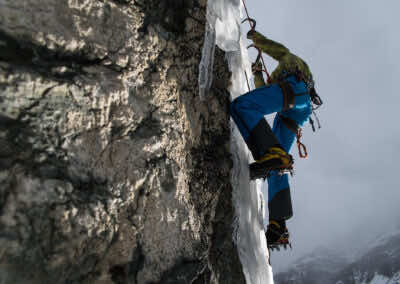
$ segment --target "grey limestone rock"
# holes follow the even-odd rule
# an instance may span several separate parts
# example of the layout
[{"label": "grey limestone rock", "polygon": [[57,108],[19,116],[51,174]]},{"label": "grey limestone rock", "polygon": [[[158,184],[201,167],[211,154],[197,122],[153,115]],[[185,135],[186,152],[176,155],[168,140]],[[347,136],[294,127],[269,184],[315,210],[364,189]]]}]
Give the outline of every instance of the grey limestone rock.
[{"label": "grey limestone rock", "polygon": [[232,213],[230,177],[232,164],[229,151],[230,136],[228,106],[229,100],[228,86],[230,77],[222,51],[217,50],[215,58],[214,79],[207,102],[199,101],[197,79],[205,28],[205,13],[206,1],[170,0],[157,1],[153,0],[0,0],[0,283],[245,283],[236,248],[232,241]]}]

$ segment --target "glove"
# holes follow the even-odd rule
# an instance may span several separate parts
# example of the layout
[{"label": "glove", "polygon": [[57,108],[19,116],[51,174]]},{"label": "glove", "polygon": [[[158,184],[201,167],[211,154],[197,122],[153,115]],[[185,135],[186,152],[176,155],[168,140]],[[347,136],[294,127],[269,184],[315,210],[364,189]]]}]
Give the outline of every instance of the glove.
[{"label": "glove", "polygon": [[257,32],[253,29],[252,29],[248,31],[247,35],[247,39],[252,39],[253,37]]},{"label": "glove", "polygon": [[252,63],[251,69],[252,67],[252,73],[255,74],[257,72],[262,72],[262,67],[263,69],[261,62],[257,61],[259,62]]}]

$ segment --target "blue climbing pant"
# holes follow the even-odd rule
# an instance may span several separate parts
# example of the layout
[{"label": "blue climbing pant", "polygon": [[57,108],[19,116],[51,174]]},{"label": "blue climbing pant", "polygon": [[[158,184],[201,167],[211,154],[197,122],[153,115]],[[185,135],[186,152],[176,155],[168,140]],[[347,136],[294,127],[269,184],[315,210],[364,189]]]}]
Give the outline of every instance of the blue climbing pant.
[{"label": "blue climbing pant", "polygon": [[[295,76],[291,76],[286,79],[295,94],[294,103],[291,108],[284,110],[284,96],[280,85],[277,83],[258,88],[236,98],[230,105],[230,113],[255,160],[260,159],[267,151],[270,147],[279,145],[287,152],[289,152],[297,135],[282,122],[281,116],[289,118],[297,123],[299,127],[303,126],[310,116],[312,112],[312,107],[310,98],[304,81],[298,81]],[[268,196],[269,218],[276,220],[284,220],[288,219],[293,215],[288,174],[280,175],[274,170],[268,178]],[[270,114],[280,112],[275,117],[272,130],[264,116]]]}]

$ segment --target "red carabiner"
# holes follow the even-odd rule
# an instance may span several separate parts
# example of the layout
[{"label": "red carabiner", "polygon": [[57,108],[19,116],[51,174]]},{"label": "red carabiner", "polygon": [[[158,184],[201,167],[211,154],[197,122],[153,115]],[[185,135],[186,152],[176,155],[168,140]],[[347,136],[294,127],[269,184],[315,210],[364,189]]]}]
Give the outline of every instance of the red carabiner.
[{"label": "red carabiner", "polygon": [[300,142],[301,136],[302,138],[302,133],[301,129],[299,129],[296,136],[297,138],[297,142],[298,150],[300,158],[308,158],[308,153],[306,147],[303,143]]}]

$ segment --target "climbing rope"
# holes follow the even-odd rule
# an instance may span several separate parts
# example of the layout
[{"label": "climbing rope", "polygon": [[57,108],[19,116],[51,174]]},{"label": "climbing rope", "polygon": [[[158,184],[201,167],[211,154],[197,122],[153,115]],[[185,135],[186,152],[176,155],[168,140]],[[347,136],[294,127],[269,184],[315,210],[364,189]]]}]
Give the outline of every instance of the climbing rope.
[{"label": "climbing rope", "polygon": [[[244,6],[247,17],[247,19],[250,19],[246,5],[244,1],[245,0],[242,0],[243,6]],[[252,30],[253,28],[253,26],[250,22],[250,26]]]},{"label": "climbing rope", "polygon": [[246,71],[244,71],[246,79],[247,85],[250,93],[250,91],[251,91],[249,82],[248,77]]}]

